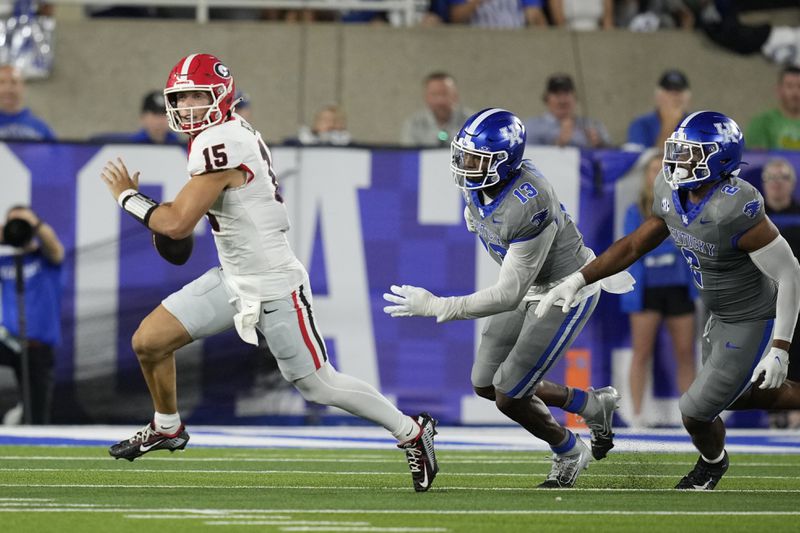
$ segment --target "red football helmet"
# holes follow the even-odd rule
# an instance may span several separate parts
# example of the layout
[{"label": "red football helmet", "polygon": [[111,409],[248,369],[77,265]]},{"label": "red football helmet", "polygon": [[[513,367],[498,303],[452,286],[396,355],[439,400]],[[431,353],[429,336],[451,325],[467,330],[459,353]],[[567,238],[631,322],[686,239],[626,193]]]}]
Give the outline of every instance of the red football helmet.
[{"label": "red football helmet", "polygon": [[[192,54],[180,60],[170,73],[164,91],[167,114],[170,128],[178,133],[198,133],[206,128],[226,120],[232,110],[235,89],[233,77],[228,68],[215,56],[208,54]],[[191,114],[188,119],[182,119],[178,112],[177,101],[177,94],[189,91],[209,92],[211,104],[206,106],[184,107],[180,111],[190,110]]]}]

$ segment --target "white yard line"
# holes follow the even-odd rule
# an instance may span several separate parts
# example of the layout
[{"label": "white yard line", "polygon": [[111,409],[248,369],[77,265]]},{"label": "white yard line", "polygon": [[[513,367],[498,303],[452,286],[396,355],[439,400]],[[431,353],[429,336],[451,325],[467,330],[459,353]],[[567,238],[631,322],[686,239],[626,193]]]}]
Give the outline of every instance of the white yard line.
[{"label": "white yard line", "polygon": [[[423,532],[451,531],[443,527],[379,527],[375,526],[361,527],[342,527],[330,526],[326,527],[308,526],[291,526],[278,528],[282,531],[368,531],[372,532],[399,533],[418,531]],[[249,524],[239,524],[234,522],[229,524],[218,524],[227,526],[232,525],[251,525]]]},{"label": "white yard line", "polygon": [[208,515],[215,515],[232,520],[291,520],[292,516],[270,515],[261,515],[256,512],[248,513],[237,513],[229,514],[224,511],[214,510],[214,512],[185,514],[166,514],[158,512],[153,512],[151,509],[150,514],[126,514],[124,518],[129,518],[135,520],[207,520],[214,517]]},{"label": "white yard line", "polygon": [[[271,525],[294,526],[330,526],[353,527],[368,527],[372,525],[368,522],[330,521],[296,520],[273,520],[257,517],[251,517],[243,519],[237,519],[234,517],[225,517],[227,520],[208,520],[208,517],[198,517],[203,519],[205,524],[210,525]],[[159,515],[152,515],[150,519],[157,519]]]},{"label": "white yard line", "polygon": [[[375,514],[384,515],[556,515],[560,514],[575,515],[629,515],[698,516],[800,516],[800,511],[692,511],[678,510],[674,511],[642,510],[633,511],[623,510],[534,509],[500,510],[489,509],[485,510],[412,509],[270,509],[262,511],[268,513],[298,515],[308,514],[315,515],[340,515],[344,514],[363,515]],[[133,513],[152,512],[152,509],[95,509],[89,508],[77,509],[71,508],[38,510],[25,508],[17,510],[7,510],[3,512],[59,512],[102,513]],[[180,510],[167,508],[166,512],[174,512]],[[186,513],[193,513],[198,510],[186,509]],[[559,492],[566,493],[575,489],[569,489]],[[235,510],[239,513],[250,511],[244,510]],[[208,519],[208,515],[197,518]]]},{"label": "white yard line", "polygon": [[[370,450],[391,448],[395,443],[383,428],[359,426],[356,432],[348,426],[304,426],[300,427],[252,426],[190,426],[193,447],[221,446],[241,449],[246,448],[359,449]],[[440,434],[437,438],[437,448],[446,451],[468,450],[483,451],[495,450],[514,451],[549,451],[546,444],[533,438],[520,427],[440,427]],[[60,439],[59,446],[85,445],[79,441],[98,441],[103,446],[128,437],[140,428],[131,426],[99,426],[0,426],[0,443],[4,437],[11,439],[29,439],[34,442],[25,445],[55,446],[52,441]],[[775,453],[800,453],[800,431],[754,430],[728,430],[730,452]],[[681,429],[655,430],[636,432],[615,428],[618,451],[676,452],[692,452],[693,448],[686,433]],[[47,439],[46,443],[36,444],[36,439]],[[587,435],[587,430],[579,428],[580,435]]]},{"label": "white yard line", "polygon": [[[238,462],[249,463],[326,463],[339,464],[356,463],[379,464],[395,464],[401,455],[395,453],[396,457],[372,458],[361,458],[357,456],[345,458],[274,457],[252,458],[231,457],[225,458],[195,458],[182,455],[178,457],[173,456],[159,457],[149,455],[138,460],[142,462],[183,462],[234,463]],[[535,465],[539,464],[548,465],[552,462],[550,458],[538,459],[497,459],[497,455],[490,459],[486,459],[479,457],[472,459],[453,459],[444,454],[444,461],[448,464],[528,464]],[[0,456],[0,461],[87,461],[110,462],[110,457],[104,456],[97,457],[75,456]],[[651,466],[649,465],[683,466],[690,464],[685,461],[621,461],[616,459],[612,453],[613,465]],[[734,467],[793,467],[800,468],[800,463],[774,462],[742,462],[734,461]]]},{"label": "white yard line", "polygon": [[[183,489],[224,490],[264,490],[337,491],[345,490],[352,491],[382,491],[410,493],[410,488],[394,486],[375,487],[355,486],[330,486],[326,487],[314,486],[258,485],[189,485],[125,484],[40,484],[24,483],[16,484],[0,483],[0,487],[9,488],[45,488],[106,489],[153,489],[178,490]],[[554,492],[560,489],[539,489],[535,487],[472,487],[436,485],[434,491],[523,492],[533,491],[540,492]],[[576,492],[603,492],[607,493],[622,492],[639,492],[643,493],[654,492],[676,492],[674,488],[576,488],[564,489],[565,493]],[[800,489],[716,489],[712,491],[696,491],[703,494],[738,493],[760,494],[765,493],[800,493]],[[0,508],[0,512],[8,512],[8,509]],[[676,479],[678,475],[665,477]]]},{"label": "white yard line", "polygon": [[[191,469],[154,469],[132,468],[93,468],[90,472],[110,472],[124,474],[163,474],[167,473],[186,474],[232,474],[241,475],[248,474],[257,476],[280,474],[326,476],[364,476],[407,475],[407,472],[345,471],[274,470],[221,470]],[[512,472],[463,472],[459,473],[449,472],[443,475],[449,477],[529,477],[548,473],[543,471],[526,473]],[[677,474],[646,474],[626,473],[622,474],[602,473],[598,474],[586,473],[580,477],[661,478],[674,478]],[[85,469],[67,468],[0,468],[0,472],[85,472]],[[777,476],[728,474],[725,479],[743,479],[800,480],[796,475]]]}]

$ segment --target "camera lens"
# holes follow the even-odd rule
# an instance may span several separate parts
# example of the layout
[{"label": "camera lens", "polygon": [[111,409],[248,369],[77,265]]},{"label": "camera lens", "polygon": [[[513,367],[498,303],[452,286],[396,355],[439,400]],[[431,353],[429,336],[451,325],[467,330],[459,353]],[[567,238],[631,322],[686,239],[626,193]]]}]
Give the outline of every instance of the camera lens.
[{"label": "camera lens", "polygon": [[3,242],[14,247],[23,247],[29,243],[33,237],[33,229],[30,223],[22,219],[12,219],[6,223],[3,229]]}]

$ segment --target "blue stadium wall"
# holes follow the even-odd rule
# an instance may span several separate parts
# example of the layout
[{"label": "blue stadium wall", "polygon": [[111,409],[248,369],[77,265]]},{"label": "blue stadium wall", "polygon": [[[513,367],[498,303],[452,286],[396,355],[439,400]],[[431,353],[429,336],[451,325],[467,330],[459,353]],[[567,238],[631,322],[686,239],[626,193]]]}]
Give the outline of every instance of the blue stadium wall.
[{"label": "blue stadium wall", "polygon": [[[310,273],[317,321],[336,367],[377,386],[407,412],[429,411],[446,423],[506,423],[491,403],[473,396],[469,376],[482,321],[461,321],[438,325],[430,318],[393,319],[384,314],[382,295],[395,282],[422,286],[439,295],[463,295],[493,283],[498,270],[463,224],[461,196],[448,173],[449,151],[352,148],[276,148],[272,152],[292,223],[290,242]],[[4,169],[0,213],[16,203],[29,203],[55,228],[66,247],[62,332],[64,340],[57,350],[54,423],[138,423],[150,417],[152,407],[129,340],[141,319],[166,296],[217,264],[213,240],[205,220],[196,226],[194,256],[181,268],[166,263],[154,252],[148,231],[120,212],[98,175],[107,160],[122,156],[130,169],[141,170],[142,191],[159,200],[173,199],[187,178],[185,148],[121,145],[0,143],[0,165]],[[353,419],[338,412],[307,404],[278,375],[275,363],[265,351],[243,343],[233,331],[193,344],[178,352],[179,407],[184,418],[194,424],[350,423]],[[623,210],[635,197],[640,177],[639,155],[615,150],[584,151],[530,146],[527,153],[555,185],[563,203],[576,220],[589,246],[601,252],[619,235]],[[547,377],[580,386],[614,384],[624,391],[629,357],[628,323],[616,296],[606,294],[569,353]],[[665,339],[661,344],[653,366],[653,384],[647,398],[657,424],[678,424],[674,370]],[[766,159],[775,154],[748,152],[744,175],[755,182]],[[7,373],[0,380],[0,410],[13,406],[18,394]],[[763,425],[763,414],[734,415],[732,425]],[[800,169],[800,155],[784,154]]]}]

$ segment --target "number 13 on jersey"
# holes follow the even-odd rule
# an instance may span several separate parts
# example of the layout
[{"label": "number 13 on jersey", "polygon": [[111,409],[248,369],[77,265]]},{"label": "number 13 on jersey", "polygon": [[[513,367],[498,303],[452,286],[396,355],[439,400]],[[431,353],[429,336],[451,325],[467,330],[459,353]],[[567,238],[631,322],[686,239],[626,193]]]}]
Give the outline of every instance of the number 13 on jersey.
[{"label": "number 13 on jersey", "polygon": [[538,191],[529,183],[525,182],[515,189],[513,193],[516,198],[523,204],[527,203],[528,200],[533,198],[538,195]]}]

